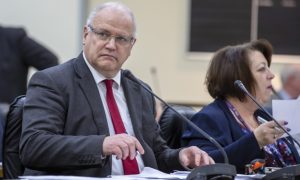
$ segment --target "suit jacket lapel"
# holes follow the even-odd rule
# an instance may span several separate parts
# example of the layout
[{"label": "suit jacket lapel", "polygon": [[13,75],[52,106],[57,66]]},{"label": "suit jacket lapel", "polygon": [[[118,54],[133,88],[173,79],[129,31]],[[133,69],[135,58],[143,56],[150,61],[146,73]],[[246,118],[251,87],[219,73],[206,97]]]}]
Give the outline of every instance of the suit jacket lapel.
[{"label": "suit jacket lapel", "polygon": [[77,57],[77,58],[74,63],[74,68],[78,78],[77,80],[79,85],[83,92],[92,110],[93,114],[93,119],[97,127],[99,135],[100,134],[105,134],[109,135],[108,125],[107,122],[104,109],[99,93],[97,86],[91,73],[88,67],[84,61],[82,53]]},{"label": "suit jacket lapel", "polygon": [[131,118],[132,124],[135,134],[135,135],[140,142],[142,143],[143,142],[142,133],[141,135],[142,123],[142,101],[141,90],[138,84],[122,76],[121,78],[121,82],[124,90],[125,97],[127,102],[129,113]]},{"label": "suit jacket lapel", "polygon": [[136,137],[139,141],[143,147],[145,151],[145,153],[142,157],[145,166],[154,167],[154,168],[158,168],[156,162],[155,155],[151,146],[145,141],[144,137],[148,136],[145,133],[143,137],[143,127],[142,123],[143,119],[143,108],[142,91],[142,87],[136,83],[129,79],[122,76],[122,81],[121,81],[124,91],[125,96],[127,103],[129,112],[131,119],[134,132]]}]

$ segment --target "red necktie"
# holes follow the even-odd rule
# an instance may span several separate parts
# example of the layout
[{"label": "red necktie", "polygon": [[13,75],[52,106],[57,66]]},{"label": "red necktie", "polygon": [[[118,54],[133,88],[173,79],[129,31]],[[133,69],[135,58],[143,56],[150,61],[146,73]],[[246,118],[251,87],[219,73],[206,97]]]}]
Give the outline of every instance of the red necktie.
[{"label": "red necktie", "polygon": [[[115,132],[115,134],[127,133],[126,132],[126,131],[121,117],[119,112],[118,107],[115,100],[112,89],[113,81],[114,80],[110,80],[106,79],[107,80],[104,80],[106,87],[107,91],[106,98],[107,103],[111,117]],[[124,172],[125,175],[134,174],[139,174],[138,164],[137,163],[136,158],[135,158],[132,160],[131,161],[129,157],[127,159],[123,160],[122,161]]]}]

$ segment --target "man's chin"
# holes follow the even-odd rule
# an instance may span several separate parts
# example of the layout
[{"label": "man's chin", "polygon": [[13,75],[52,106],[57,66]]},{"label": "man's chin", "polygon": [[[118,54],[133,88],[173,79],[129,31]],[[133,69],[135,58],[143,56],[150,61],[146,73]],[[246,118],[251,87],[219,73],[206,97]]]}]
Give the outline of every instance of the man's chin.
[{"label": "man's chin", "polygon": [[115,76],[118,72],[120,69],[116,68],[102,68],[100,71],[101,74],[106,76],[107,78],[111,78]]},{"label": "man's chin", "polygon": [[117,65],[116,62],[108,61],[102,61],[99,63],[97,63],[97,67],[100,69],[104,70],[105,71],[115,71],[113,70],[117,69]]}]

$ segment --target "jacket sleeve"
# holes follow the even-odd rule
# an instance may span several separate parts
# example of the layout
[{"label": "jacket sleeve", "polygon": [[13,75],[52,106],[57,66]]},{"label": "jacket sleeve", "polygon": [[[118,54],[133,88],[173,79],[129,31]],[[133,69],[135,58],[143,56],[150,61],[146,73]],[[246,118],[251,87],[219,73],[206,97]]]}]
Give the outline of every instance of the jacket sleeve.
[{"label": "jacket sleeve", "polygon": [[[82,132],[79,134],[74,134],[65,132],[65,128],[67,128],[68,121],[74,121],[75,118],[71,119],[67,119],[68,106],[70,106],[65,98],[68,97],[64,94],[64,90],[55,83],[51,76],[43,71],[40,71],[34,74],[30,82],[28,91],[26,95],[26,101],[24,107],[22,129],[22,133],[20,143],[20,155],[22,163],[28,168],[38,170],[57,170],[78,169],[96,167],[101,167],[106,163],[108,158],[104,159],[101,157],[102,151],[102,145],[105,135],[97,135],[96,131],[93,132],[93,126],[84,129],[92,129],[92,132]],[[92,118],[84,114],[84,116],[76,118],[83,118],[90,119]],[[83,127],[73,127],[78,129]]]},{"label": "jacket sleeve", "polygon": [[18,48],[25,64],[29,67],[33,67],[39,70],[54,66],[58,64],[58,59],[56,55],[43,45],[38,42],[27,35],[27,34],[24,29],[20,28],[16,28],[18,29],[14,29],[17,39],[16,38]]},{"label": "jacket sleeve", "polygon": [[[254,159],[262,157],[262,152],[259,146],[253,133],[241,134],[240,137],[234,137],[233,134],[242,133],[239,126],[234,126],[231,120],[227,117],[220,110],[213,109],[212,111],[200,112],[195,115],[192,119],[192,122],[206,132],[218,142],[224,149],[229,159],[229,163],[235,165],[239,169],[244,169],[245,165],[249,163]],[[222,163],[224,162],[224,158],[221,153],[215,145],[202,135],[198,133],[193,129],[188,126],[183,135],[183,139],[187,144],[188,146],[195,145],[205,151],[217,162]]]}]

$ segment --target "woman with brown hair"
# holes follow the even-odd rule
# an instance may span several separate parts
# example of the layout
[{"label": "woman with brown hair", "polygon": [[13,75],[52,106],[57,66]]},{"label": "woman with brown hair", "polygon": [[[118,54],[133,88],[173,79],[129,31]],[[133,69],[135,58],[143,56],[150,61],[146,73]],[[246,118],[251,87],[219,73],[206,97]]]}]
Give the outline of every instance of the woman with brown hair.
[{"label": "woman with brown hair", "polygon": [[[229,163],[236,166],[238,173],[244,173],[246,164],[248,164],[253,160],[259,158],[266,160],[266,166],[273,167],[281,167],[296,164],[299,160],[299,156],[293,144],[285,138],[279,138],[285,133],[277,127],[275,122],[271,120],[263,124],[259,124],[256,116],[254,115],[258,108],[256,104],[239,89],[233,84],[237,80],[241,80],[250,93],[262,104],[266,102],[272,93],[272,88],[271,81],[275,76],[270,70],[272,51],[272,45],[266,40],[258,40],[234,46],[227,46],[217,51],[211,61],[206,77],[206,84],[209,94],[216,100],[202,109],[192,118],[192,122],[194,123],[218,141],[224,148],[228,156]],[[183,134],[183,140],[188,146],[195,145],[207,152],[216,162],[224,162],[222,154],[213,143],[188,126]],[[286,121],[278,121],[282,126],[286,125]]]}]

